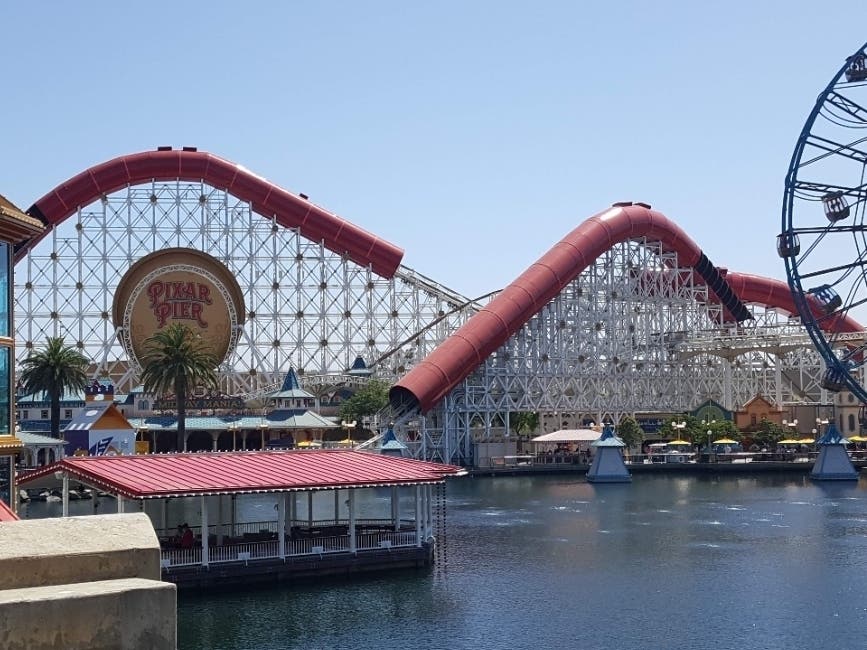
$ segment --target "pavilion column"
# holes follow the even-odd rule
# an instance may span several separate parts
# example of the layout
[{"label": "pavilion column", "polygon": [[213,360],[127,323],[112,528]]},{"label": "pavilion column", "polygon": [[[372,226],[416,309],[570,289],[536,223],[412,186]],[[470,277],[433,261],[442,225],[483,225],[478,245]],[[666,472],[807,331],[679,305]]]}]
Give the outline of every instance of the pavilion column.
[{"label": "pavilion column", "polygon": [[277,505],[278,513],[277,529],[278,539],[278,552],[280,559],[285,558],[285,548],[286,502],[285,494],[279,492]]},{"label": "pavilion column", "polygon": [[151,452],[152,453],[156,453],[157,451],[157,431],[155,430],[151,432],[152,443]]},{"label": "pavilion column", "polygon": [[421,485],[415,485],[415,546],[421,546]]},{"label": "pavilion column", "polygon": [[289,493],[284,493],[283,496],[284,503],[284,507],[286,511],[286,520],[284,523],[284,529],[283,531],[284,535],[288,536],[290,532],[291,525],[292,507],[292,501]]},{"label": "pavilion column", "polygon": [[293,492],[288,495],[289,501],[289,514],[290,530],[292,525],[296,525],[297,515],[297,492]]},{"label": "pavilion column", "polygon": [[248,434],[247,430],[242,430],[241,433],[242,446],[242,450],[246,450],[247,448],[247,438]]},{"label": "pavilion column", "polygon": [[422,503],[421,502],[422,509],[421,513],[422,517],[422,539],[427,541],[428,535],[428,522],[429,498],[428,485],[421,485]]},{"label": "pavilion column", "polygon": [[187,452],[188,450],[188,446],[189,432],[185,430],[184,434],[183,445],[183,452]]},{"label": "pavilion column", "polygon": [[124,497],[118,494],[117,497],[117,512],[122,514],[125,510],[125,502]]},{"label": "pavilion column", "polygon": [[201,501],[201,520],[202,558],[201,562],[203,566],[209,566],[209,534],[208,511],[208,498],[204,495],[200,497]]},{"label": "pavilion column", "polygon": [[427,521],[427,538],[431,537],[433,533],[433,485],[428,484],[427,487],[427,507],[426,511]]},{"label": "pavilion column", "polygon": [[218,509],[216,527],[216,543],[219,547],[223,543],[224,513],[224,495],[217,495]]},{"label": "pavilion column", "polygon": [[348,501],[349,519],[349,549],[351,553],[355,554],[357,550],[356,525],[355,489],[350,488],[349,491]]},{"label": "pavilion column", "polygon": [[333,521],[335,525],[339,522],[340,508],[340,490],[334,490],[334,517]]},{"label": "pavilion column", "polygon": [[308,495],[308,527],[313,527],[313,492],[309,490]]},{"label": "pavilion column", "polygon": [[230,535],[232,537],[236,537],[236,495],[232,493],[230,501],[230,524],[231,522]]},{"label": "pavilion column", "polygon": [[167,522],[167,499],[160,499],[160,523],[163,535],[168,537]]},{"label": "pavilion column", "polygon": [[69,478],[68,473],[64,472],[62,479],[62,517],[69,517]]},{"label": "pavilion column", "polygon": [[218,451],[218,445],[219,431],[211,431],[210,434],[212,438],[212,451]]},{"label": "pavilion column", "polygon": [[391,514],[393,527],[395,532],[399,532],[400,528],[400,498],[398,486],[391,486]]}]

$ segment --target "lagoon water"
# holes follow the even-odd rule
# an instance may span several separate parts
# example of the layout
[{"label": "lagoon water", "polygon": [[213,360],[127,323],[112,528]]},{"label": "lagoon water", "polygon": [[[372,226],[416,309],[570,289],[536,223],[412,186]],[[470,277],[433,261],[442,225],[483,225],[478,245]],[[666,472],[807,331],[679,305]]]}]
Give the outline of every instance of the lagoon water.
[{"label": "lagoon water", "polygon": [[[400,649],[567,648],[628,650],[687,647],[693,650],[833,648],[839,650],[867,648],[867,478],[848,484],[814,484],[805,476],[700,477],[637,475],[631,485],[591,485],[574,476],[467,478],[449,481],[447,492],[447,524],[437,568],[424,572],[396,572],[358,579],[228,592],[184,593],[179,594],[179,650],[272,650],[288,648]],[[24,517],[55,516],[60,504],[30,503],[21,508]],[[265,496],[248,504],[246,518],[259,521],[274,509]],[[92,513],[92,502],[72,502],[73,513]]]},{"label": "lagoon water", "polygon": [[179,647],[183,650],[204,649],[365,648],[528,648],[645,649],[649,648],[732,649],[862,648],[867,646],[867,481],[836,486],[815,484],[804,476],[698,477],[638,475],[631,485],[591,485],[573,476],[470,478],[449,482],[447,524],[441,564],[430,572],[385,574],[347,582],[335,581],[224,593],[179,595]]}]

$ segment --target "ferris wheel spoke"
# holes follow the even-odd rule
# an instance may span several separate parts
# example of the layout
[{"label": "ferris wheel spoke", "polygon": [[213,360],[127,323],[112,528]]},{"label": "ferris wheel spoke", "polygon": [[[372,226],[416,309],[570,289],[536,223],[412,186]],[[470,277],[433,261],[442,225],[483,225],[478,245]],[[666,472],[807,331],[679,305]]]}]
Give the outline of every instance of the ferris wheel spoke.
[{"label": "ferris wheel spoke", "polygon": [[795,192],[804,192],[804,195],[798,197],[807,200],[812,200],[819,201],[825,196],[832,193],[839,193],[843,196],[853,198],[856,202],[862,200],[864,195],[867,190],[867,184],[851,186],[847,186],[811,181],[797,180],[790,185]]},{"label": "ferris wheel spoke", "polygon": [[801,161],[800,168],[806,167],[819,161],[834,155],[839,155],[857,162],[863,165],[867,160],[867,153],[856,145],[862,145],[867,139],[867,138],[860,138],[849,143],[843,143],[828,139],[814,134],[810,134],[804,143],[823,152],[823,153],[805,161]]},{"label": "ferris wheel spoke", "polygon": [[857,261],[824,269],[799,274],[802,280],[818,277],[843,271],[851,271],[855,269],[863,269],[867,264],[867,260],[863,259],[856,260]]},{"label": "ferris wheel spoke", "polygon": [[[827,100],[828,104],[836,109],[841,113],[853,118],[853,124],[844,126],[850,126],[857,129],[859,125],[867,126],[867,108],[860,106],[862,105],[835,91],[829,94]],[[834,114],[841,119],[847,119],[842,115]]]}]

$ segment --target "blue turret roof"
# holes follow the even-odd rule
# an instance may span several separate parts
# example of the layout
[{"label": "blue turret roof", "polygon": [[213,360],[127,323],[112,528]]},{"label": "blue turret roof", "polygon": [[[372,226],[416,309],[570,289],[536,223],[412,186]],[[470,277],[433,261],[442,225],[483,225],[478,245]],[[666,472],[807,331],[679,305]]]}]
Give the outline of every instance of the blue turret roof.
[{"label": "blue turret roof", "polygon": [[361,356],[357,356],[354,361],[352,366],[348,372],[348,374],[352,375],[363,376],[369,376],[372,374],[372,370],[368,368],[364,360]]},{"label": "blue turret roof", "polygon": [[315,399],[312,394],[302,389],[297,375],[294,369],[290,368],[286,375],[282,386],[280,390],[267,396],[270,399],[293,398],[298,398]]}]

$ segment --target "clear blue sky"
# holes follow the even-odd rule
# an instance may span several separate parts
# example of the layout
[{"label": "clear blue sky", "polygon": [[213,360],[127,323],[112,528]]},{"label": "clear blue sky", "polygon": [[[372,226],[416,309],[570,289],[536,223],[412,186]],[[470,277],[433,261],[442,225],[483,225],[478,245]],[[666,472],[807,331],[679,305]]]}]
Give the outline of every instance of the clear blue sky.
[{"label": "clear blue sky", "polygon": [[757,2],[515,2],[501,0],[480,2],[5,2],[0,7],[3,28],[0,191],[24,209],[57,184],[88,167],[115,156],[167,145],[192,145],[232,160],[406,249],[403,263],[469,296],[504,286],[581,221],[618,200],[645,200],[680,224],[719,266],[783,278],[785,269],[775,252],[784,176],[798,134],[815,98],[847,56],[867,39],[867,4],[791,1]]}]

